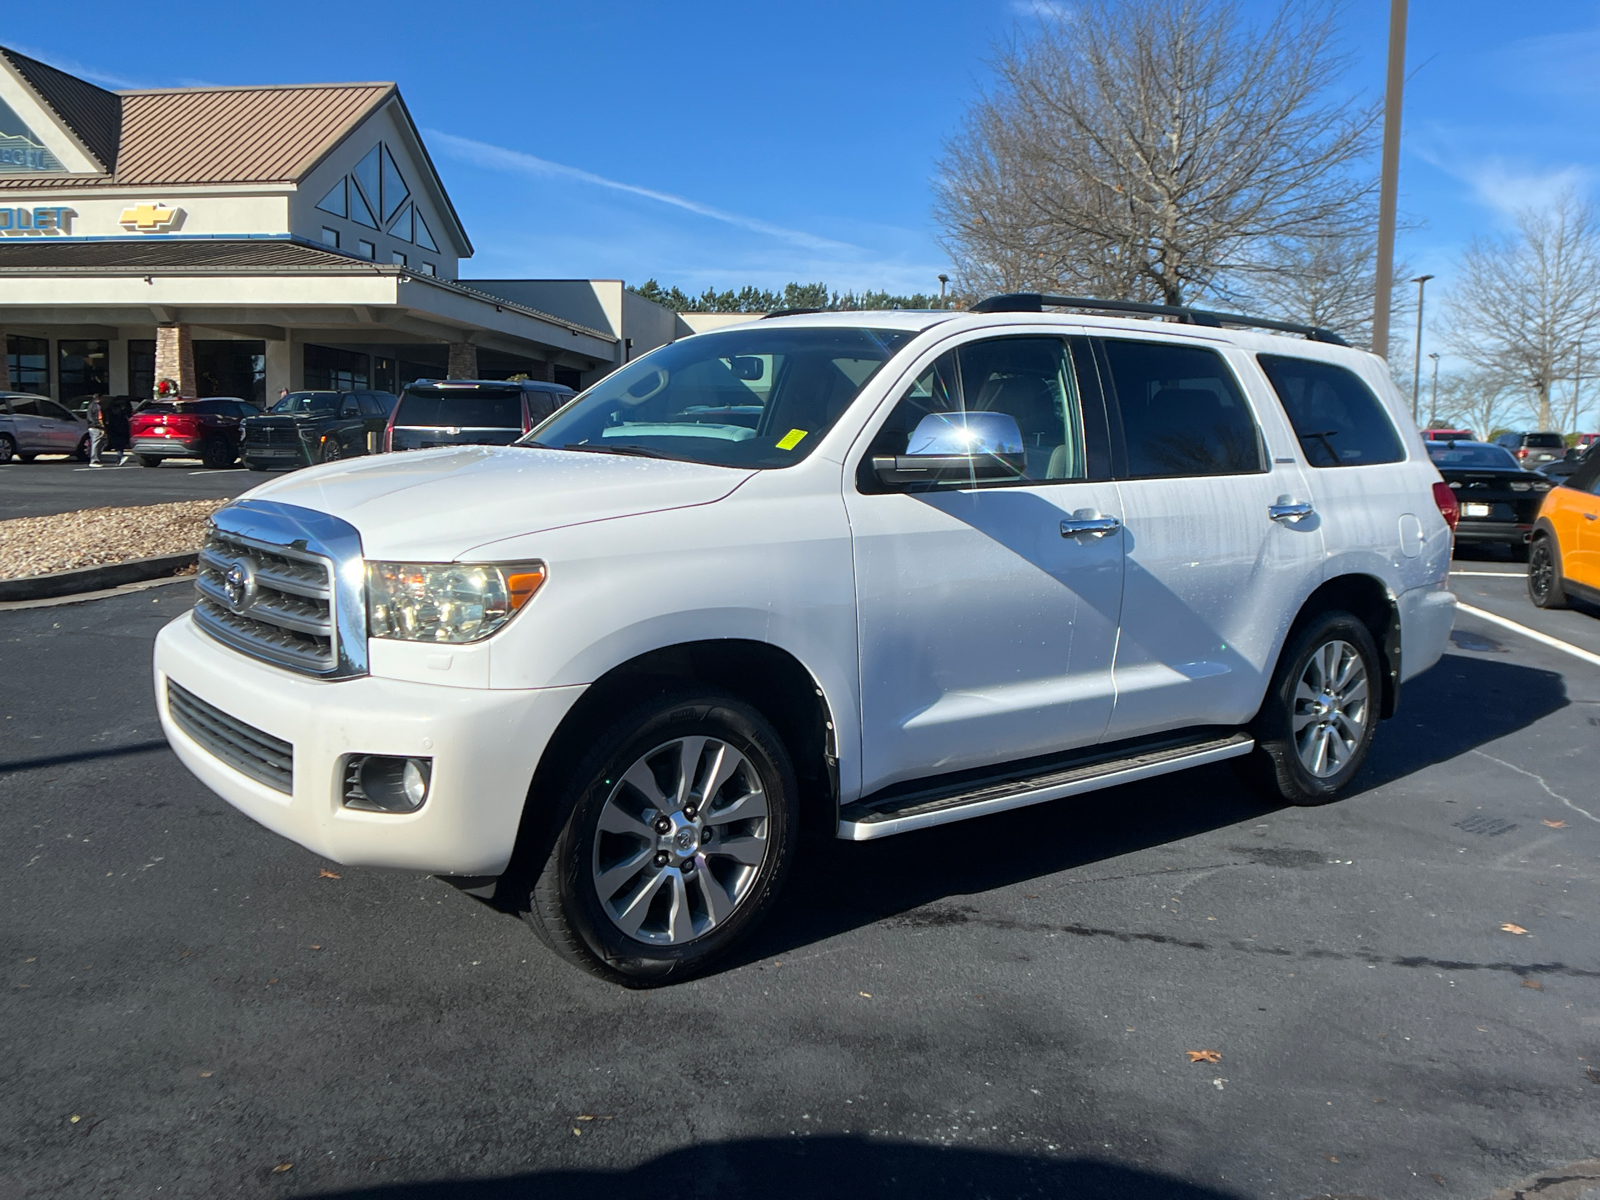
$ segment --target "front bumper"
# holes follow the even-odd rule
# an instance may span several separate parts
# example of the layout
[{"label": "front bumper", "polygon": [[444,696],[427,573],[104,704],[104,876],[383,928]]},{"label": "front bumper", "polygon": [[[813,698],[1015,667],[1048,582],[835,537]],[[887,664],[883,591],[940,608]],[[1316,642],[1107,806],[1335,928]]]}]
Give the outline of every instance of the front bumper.
[{"label": "front bumper", "polygon": [[[257,822],[325,857],[350,865],[390,867],[447,875],[487,876],[501,874],[509,861],[535,767],[556,728],[584,687],[494,691],[432,685],[369,676],[333,682],[300,676],[232,651],[200,632],[187,613],[166,626],[155,641],[154,668],[157,707],[166,737],[182,762],[207,786]],[[169,678],[208,704],[293,745],[292,793],[286,795],[235,770],[190,738],[172,721],[166,685]],[[399,815],[351,810],[341,804],[345,758],[353,753],[432,757],[433,769],[428,800],[417,813]]]}]

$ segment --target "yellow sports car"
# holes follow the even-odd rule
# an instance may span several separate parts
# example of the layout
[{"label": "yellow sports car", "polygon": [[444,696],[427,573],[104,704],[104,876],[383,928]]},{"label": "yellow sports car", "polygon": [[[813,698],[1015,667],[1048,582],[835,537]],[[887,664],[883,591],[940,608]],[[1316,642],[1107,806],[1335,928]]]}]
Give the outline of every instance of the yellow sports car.
[{"label": "yellow sports car", "polygon": [[1578,470],[1549,491],[1541,507],[1532,532],[1529,553],[1528,589],[1533,603],[1542,608],[1565,608],[1572,597],[1600,604],[1600,451],[1590,448]]}]

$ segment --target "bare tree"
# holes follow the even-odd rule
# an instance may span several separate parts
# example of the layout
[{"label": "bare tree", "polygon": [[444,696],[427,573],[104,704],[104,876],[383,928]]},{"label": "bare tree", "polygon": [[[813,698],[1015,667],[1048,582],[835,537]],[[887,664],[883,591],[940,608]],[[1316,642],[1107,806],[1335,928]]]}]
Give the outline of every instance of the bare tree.
[{"label": "bare tree", "polygon": [[1558,381],[1572,378],[1586,346],[1600,333],[1600,228],[1594,208],[1568,192],[1544,210],[1529,209],[1517,214],[1517,234],[1501,238],[1475,238],[1465,253],[1447,314],[1456,353],[1483,371],[1508,376],[1532,394],[1539,429],[1552,429],[1552,390]]},{"label": "bare tree", "polygon": [[1517,384],[1501,372],[1474,370],[1449,375],[1440,379],[1439,394],[1439,413],[1452,424],[1462,425],[1472,430],[1481,439],[1488,439],[1492,432],[1506,422],[1518,406]]},{"label": "bare tree", "polygon": [[1326,96],[1345,66],[1334,50],[1334,0],[1286,0],[1276,17],[1260,27],[1245,24],[1232,0],[1083,0],[1029,41],[1015,41],[997,54],[995,90],[970,107],[961,132],[947,142],[936,183],[935,216],[967,291],[1063,288],[1108,298],[1151,299],[1177,304],[1198,293],[1229,294],[1229,278],[1259,265],[1263,243],[1311,232],[1331,237],[1358,225],[1372,187],[1371,175],[1348,170],[1369,149],[1376,110]]},{"label": "bare tree", "polygon": [[[1242,281],[1235,289],[1242,306],[1253,312],[1335,330],[1355,345],[1370,346],[1376,271],[1376,216],[1374,212],[1364,227],[1338,228],[1324,235],[1314,232],[1265,244],[1249,270],[1240,273]],[[1407,263],[1395,263],[1390,313],[1398,326],[1408,321],[1415,307],[1415,288],[1405,281],[1412,275]],[[1408,351],[1403,390],[1409,392],[1411,381]]]}]

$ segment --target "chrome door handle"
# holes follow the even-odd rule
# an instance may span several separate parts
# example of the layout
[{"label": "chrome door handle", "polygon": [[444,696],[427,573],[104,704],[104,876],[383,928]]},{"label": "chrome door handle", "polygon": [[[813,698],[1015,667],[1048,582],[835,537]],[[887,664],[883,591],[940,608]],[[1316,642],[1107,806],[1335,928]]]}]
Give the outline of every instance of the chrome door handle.
[{"label": "chrome door handle", "polygon": [[1113,516],[1080,516],[1075,514],[1073,518],[1062,520],[1060,528],[1062,538],[1086,534],[1095,537],[1102,537],[1115,532],[1121,528],[1121,521]]},{"label": "chrome door handle", "polygon": [[1315,510],[1313,504],[1306,502],[1293,501],[1287,496],[1282,496],[1278,502],[1268,506],[1269,518],[1280,523],[1300,520],[1313,514]]}]

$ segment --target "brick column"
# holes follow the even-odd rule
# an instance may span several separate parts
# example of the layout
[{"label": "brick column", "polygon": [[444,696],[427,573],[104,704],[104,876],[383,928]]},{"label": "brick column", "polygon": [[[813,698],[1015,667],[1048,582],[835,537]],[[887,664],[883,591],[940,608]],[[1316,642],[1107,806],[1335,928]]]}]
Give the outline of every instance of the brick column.
[{"label": "brick column", "polygon": [[0,327],[0,391],[11,390],[11,384],[9,362],[9,347],[8,338],[4,329]]},{"label": "brick column", "polygon": [[478,364],[476,347],[469,342],[453,342],[448,345],[447,379],[474,379],[478,377]]},{"label": "brick column", "polygon": [[157,327],[155,377],[157,386],[162,379],[170,379],[177,383],[180,397],[194,398],[197,394],[191,327],[187,324],[162,324]]}]

